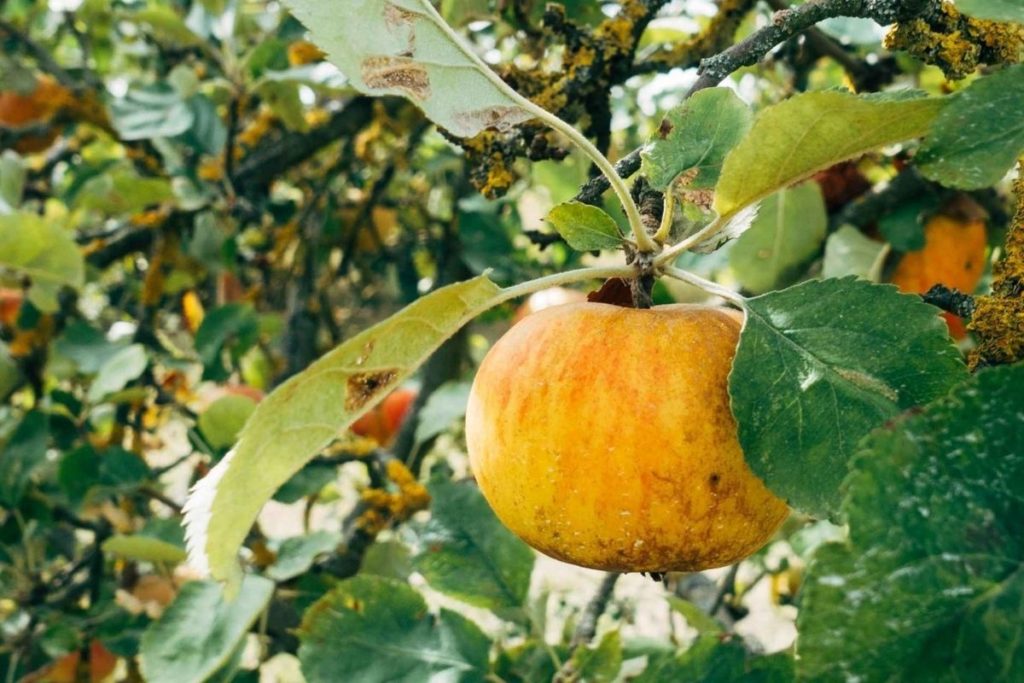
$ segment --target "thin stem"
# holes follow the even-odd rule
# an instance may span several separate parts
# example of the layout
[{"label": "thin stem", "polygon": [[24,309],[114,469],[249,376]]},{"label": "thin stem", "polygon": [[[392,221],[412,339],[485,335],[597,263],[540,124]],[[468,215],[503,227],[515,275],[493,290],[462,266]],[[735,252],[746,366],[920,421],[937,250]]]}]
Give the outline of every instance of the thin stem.
[{"label": "thin stem", "polygon": [[500,295],[499,302],[502,302],[555,286],[594,279],[605,279],[619,277],[626,278],[635,276],[637,270],[631,266],[621,266],[617,267],[597,267],[578,269],[539,278],[504,289]]},{"label": "thin stem", "polygon": [[675,205],[675,196],[670,185],[664,195],[664,205],[661,223],[653,237],[654,241],[660,244],[664,242],[668,237],[671,231],[673,220]]},{"label": "thin stem", "polygon": [[680,255],[695,245],[700,243],[721,229],[724,222],[717,218],[709,224],[692,235],[682,240],[664,251],[656,258],[654,263],[658,267],[666,266],[671,263]]},{"label": "thin stem", "polygon": [[745,308],[745,298],[739,294],[729,289],[679,268],[673,267],[664,267],[662,270],[666,275],[693,285],[709,293],[723,298],[728,300],[742,308]]},{"label": "thin stem", "polygon": [[654,252],[658,250],[658,246],[644,228],[637,205],[623,179],[619,176],[611,162],[576,128],[531,102],[523,99],[522,106],[557,131],[562,133],[578,146],[595,164],[608,179],[611,187],[619,199],[626,213],[629,224],[634,234],[640,252]]}]

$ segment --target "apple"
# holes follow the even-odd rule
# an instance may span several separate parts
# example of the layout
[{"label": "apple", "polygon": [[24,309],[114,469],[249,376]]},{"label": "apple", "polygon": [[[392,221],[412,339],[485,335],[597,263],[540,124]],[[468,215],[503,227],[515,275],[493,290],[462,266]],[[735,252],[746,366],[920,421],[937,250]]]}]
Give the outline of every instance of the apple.
[{"label": "apple", "polygon": [[5,288],[0,288],[0,324],[10,327],[14,327],[17,322],[21,304],[23,300],[23,294],[21,290]]},{"label": "apple", "polygon": [[586,567],[623,572],[696,571],[735,563],[763,546],[787,517],[788,509],[745,464],[726,386],[741,327],[738,314],[701,306],[674,304],[645,310],[588,302],[553,307],[530,316],[511,328],[491,349],[480,366],[470,393],[466,418],[466,434],[470,465],[482,492],[501,521],[531,546],[552,557]]},{"label": "apple", "polygon": [[390,394],[378,405],[353,423],[351,429],[356,435],[372,438],[382,445],[390,445],[400,428],[405,417],[409,411],[418,394],[417,390],[410,388],[398,388]]}]

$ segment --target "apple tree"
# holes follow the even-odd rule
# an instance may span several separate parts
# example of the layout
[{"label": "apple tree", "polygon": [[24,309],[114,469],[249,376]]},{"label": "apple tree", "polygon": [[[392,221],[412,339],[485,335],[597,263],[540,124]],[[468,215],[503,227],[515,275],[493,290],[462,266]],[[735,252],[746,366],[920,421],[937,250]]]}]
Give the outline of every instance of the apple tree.
[{"label": "apple tree", "polygon": [[465,0],[154,0],[147,2],[0,0],[0,668],[7,681],[834,681],[1022,681],[1024,674],[1024,83],[1024,5],[1015,0],[614,0]]}]

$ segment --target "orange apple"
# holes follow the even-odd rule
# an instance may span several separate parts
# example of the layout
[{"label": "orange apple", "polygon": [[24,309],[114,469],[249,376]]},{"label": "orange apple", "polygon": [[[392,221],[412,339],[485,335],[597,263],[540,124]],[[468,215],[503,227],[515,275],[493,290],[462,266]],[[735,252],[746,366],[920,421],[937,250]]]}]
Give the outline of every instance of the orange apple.
[{"label": "orange apple", "polygon": [[382,445],[390,445],[396,435],[418,394],[415,389],[407,388],[399,388],[394,391],[373,409],[361,417],[350,427],[356,435],[372,438]]},{"label": "orange apple", "polygon": [[23,294],[21,290],[5,288],[0,288],[0,324],[10,327],[14,327],[17,322],[21,304],[23,300]]},{"label": "orange apple", "polygon": [[677,304],[643,310],[586,302],[553,307],[525,318],[498,341],[483,360],[471,390],[466,418],[466,434],[470,464],[480,488],[501,521],[529,544],[547,555],[582,566],[613,571],[695,571],[735,563],[763,546],[787,517],[788,509],[745,464],[726,386],[740,331],[739,315],[715,308]]},{"label": "orange apple", "polygon": [[[940,214],[931,218],[925,226],[925,245],[921,250],[909,252],[901,258],[890,280],[903,292],[923,294],[936,284],[941,284],[971,295],[977,287],[984,271],[987,242],[985,222],[979,219],[963,219]],[[952,337],[959,340],[966,336],[966,329],[962,320],[952,313],[943,312]]]}]

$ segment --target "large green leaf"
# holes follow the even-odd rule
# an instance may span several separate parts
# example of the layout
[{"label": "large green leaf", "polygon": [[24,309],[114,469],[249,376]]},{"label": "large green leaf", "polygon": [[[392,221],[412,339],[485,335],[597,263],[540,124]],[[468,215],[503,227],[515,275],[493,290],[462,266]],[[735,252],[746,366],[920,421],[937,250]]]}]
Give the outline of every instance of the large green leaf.
[{"label": "large green leaf", "polygon": [[1024,3],[1019,0],[956,0],[957,7],[967,15],[981,19],[1020,23],[1024,24]]},{"label": "large green leaf", "polygon": [[111,537],[102,544],[103,551],[133,560],[155,563],[176,564],[185,560],[186,556],[185,551],[179,546],[160,539],[136,534],[126,535],[119,534]]},{"label": "large green leaf", "polygon": [[140,662],[144,678],[151,683],[201,683],[228,661],[237,650],[249,629],[266,607],[272,597],[274,586],[273,582],[261,577],[250,575],[243,580],[238,596],[233,600],[226,600],[222,587],[218,583],[195,581],[186,583],[161,617],[147,628],[140,641]]},{"label": "large green leaf", "polygon": [[158,84],[129,90],[123,98],[115,100],[110,107],[114,125],[122,140],[140,140],[164,137],[171,137],[184,133],[190,129],[194,121],[194,113],[180,93],[168,85]]},{"label": "large green leaf", "polygon": [[993,185],[1004,176],[1024,149],[1024,69],[1024,65],[1016,65],[972,83],[969,87],[950,98],[950,103],[935,120],[930,132],[915,160],[924,175],[945,185],[966,189],[979,189]]},{"label": "large green leaf", "polygon": [[657,134],[648,144],[642,153],[644,172],[655,189],[664,190],[681,173],[695,170],[696,174],[688,186],[698,188],[711,188],[717,182],[725,156],[749,130],[752,118],[751,110],[732,90],[725,88],[710,88],[698,92],[666,115]]},{"label": "large green leaf", "polygon": [[878,285],[851,278],[808,282],[748,300],[747,316],[729,381],[732,409],[738,423],[739,437],[749,465],[775,493],[803,511],[819,515],[835,513],[839,504],[839,487],[860,438],[903,410],[935,400],[966,376],[966,369],[936,308],[923,303],[918,296],[900,294],[892,285]]},{"label": "large green leaf", "polygon": [[782,188],[807,177],[817,171],[875,148],[924,135],[932,121],[945,104],[943,99],[906,96],[857,96],[843,92],[828,91],[801,94],[763,110],[756,118],[748,134],[726,157],[716,191],[714,208],[723,216],[728,216]]},{"label": "large green leaf", "polygon": [[360,575],[344,581],[308,609],[301,625],[299,654],[303,672],[309,683],[334,683],[340,681],[387,681],[393,683],[418,683],[435,680],[468,683],[483,682],[488,674],[489,641],[476,625],[454,612],[442,609],[437,619],[430,614],[422,597],[408,584],[374,576]]},{"label": "large green leaf", "polygon": [[294,14],[309,30],[313,39],[348,78],[355,88],[369,95],[398,95],[408,98],[420,106],[431,120],[458,136],[470,137],[490,127],[504,129],[534,117],[523,105],[530,106],[505,84],[452,32],[428,0],[349,0],[331,3],[320,0],[288,0]]},{"label": "large green leaf", "polygon": [[522,607],[526,598],[535,557],[533,551],[500,523],[476,487],[468,482],[431,481],[432,518],[421,539],[422,549],[414,558],[414,565],[434,589],[453,596],[471,604],[492,609]]},{"label": "large green leaf", "polygon": [[28,277],[32,285],[27,296],[36,307],[45,312],[54,312],[58,309],[57,294],[62,285],[78,289],[84,282],[84,260],[71,233],[50,220],[32,213],[14,213],[0,216],[0,271],[7,269]]},{"label": "large green leaf", "polygon": [[121,349],[108,358],[99,369],[93,382],[90,386],[87,396],[90,401],[97,401],[110,394],[121,390],[130,382],[138,378],[143,373],[149,362],[145,347],[140,344],[132,344]]},{"label": "large green leaf", "polygon": [[596,647],[582,646],[574,650],[571,660],[571,668],[577,678],[573,680],[586,681],[592,683],[611,683],[615,680],[622,666],[623,656],[621,638],[618,630],[606,632]]},{"label": "large green leaf", "polygon": [[274,492],[344,429],[369,410],[420,366],[432,352],[468,321],[500,300],[502,291],[483,275],[465,282],[445,287],[425,296],[388,319],[349,339],[280,386],[259,404],[242,431],[238,443],[194,489],[185,507],[191,561],[197,568],[220,580],[238,577],[237,553],[260,509]]},{"label": "large green leaf", "polygon": [[738,239],[729,252],[729,263],[741,285],[751,293],[760,294],[794,281],[797,267],[805,263],[819,252],[826,235],[827,215],[824,201],[819,184],[808,182],[775,193],[765,199],[751,225]]},{"label": "large green leaf", "polygon": [[49,424],[47,414],[37,411],[31,411],[24,416],[0,450],[0,503],[14,508],[20,501],[34,471],[46,462],[46,449],[49,437]]},{"label": "large green leaf", "polygon": [[556,205],[546,217],[546,221],[558,232],[573,249],[584,251],[611,249],[621,246],[623,240],[618,225],[610,215],[600,208],[574,201]]},{"label": "large green leaf", "polygon": [[868,437],[853,462],[842,507],[851,531],[847,543],[823,545],[815,555],[803,593],[799,622],[799,672],[803,680],[819,682],[857,680],[869,682],[905,680],[993,683],[1020,681],[1024,666],[1024,418],[1024,365],[984,370],[944,398]]}]

